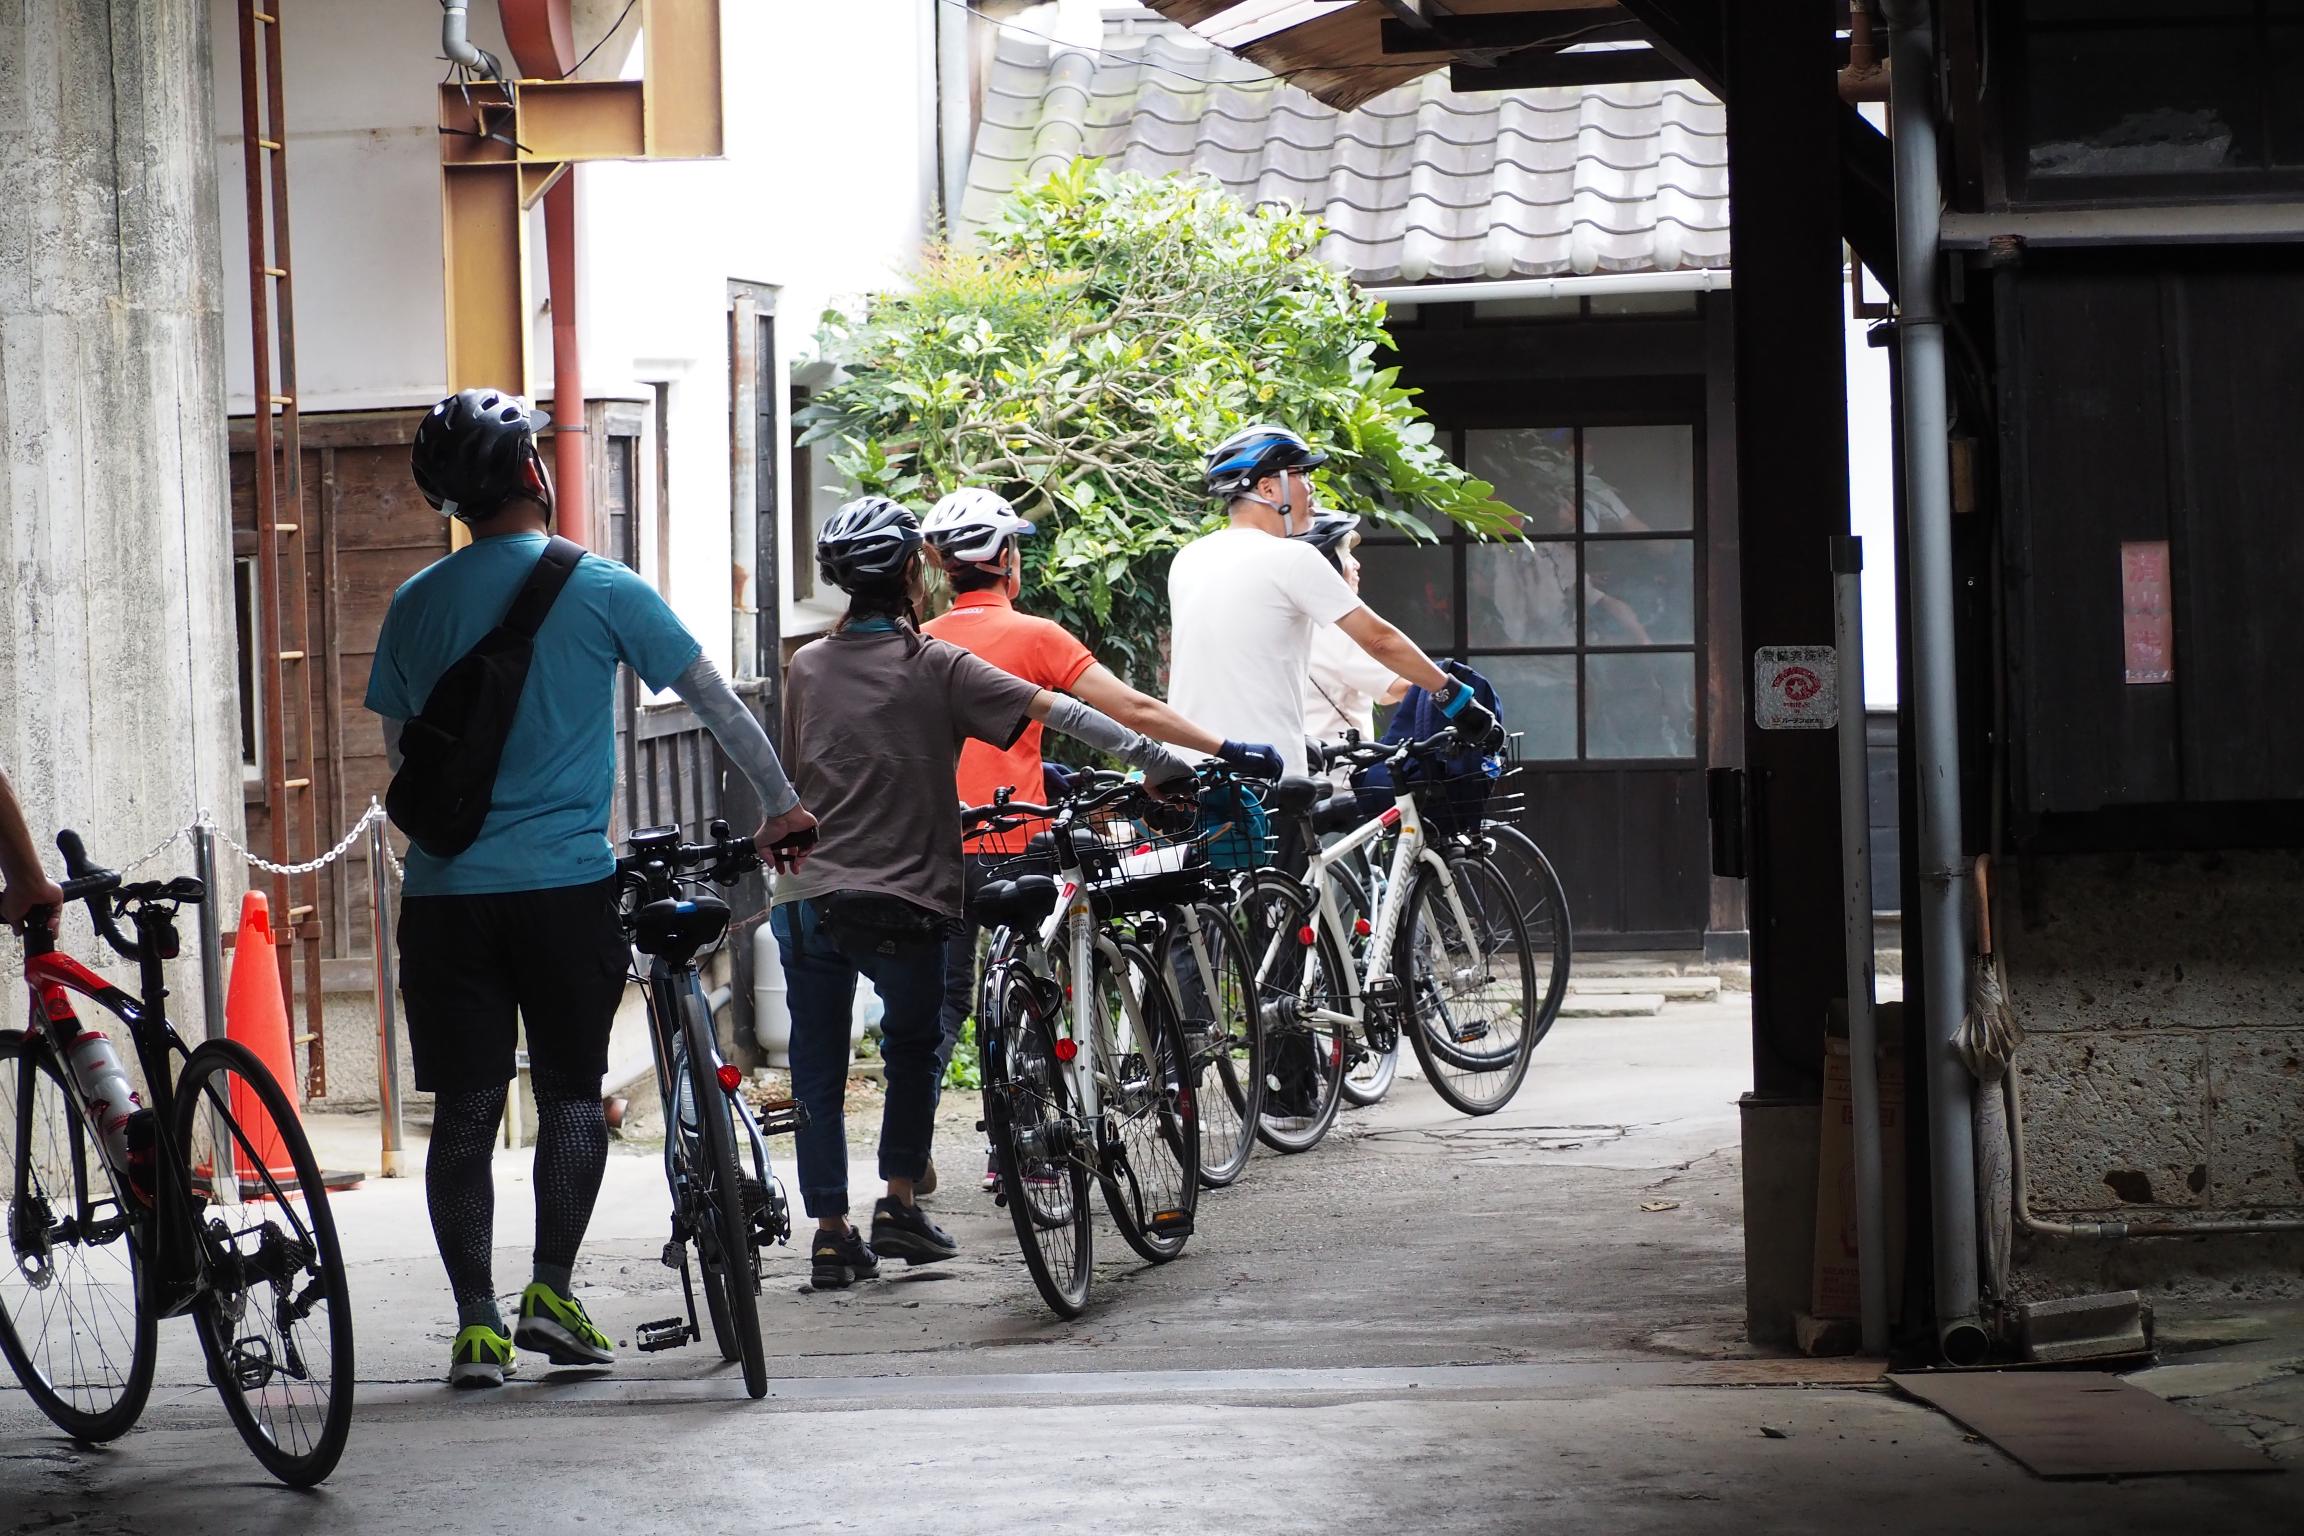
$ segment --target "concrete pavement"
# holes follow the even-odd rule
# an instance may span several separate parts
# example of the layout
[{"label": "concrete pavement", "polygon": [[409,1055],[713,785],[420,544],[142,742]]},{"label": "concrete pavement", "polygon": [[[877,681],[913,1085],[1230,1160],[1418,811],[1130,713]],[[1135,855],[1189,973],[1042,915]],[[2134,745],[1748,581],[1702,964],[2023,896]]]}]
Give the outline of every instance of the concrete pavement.
[{"label": "concrete pavement", "polygon": [[[415,1181],[374,1181],[338,1203],[360,1311],[361,1409],[342,1469],[317,1496],[272,1490],[225,1425],[181,1324],[164,1328],[163,1384],[141,1430],[103,1451],[63,1443],[12,1392],[0,1392],[0,1530],[233,1531],[932,1529],[957,1535],[1047,1521],[1120,1530],[1836,1531],[1858,1517],[1877,1530],[2269,1530],[2298,1496],[2292,1476],[2073,1487],[2043,1484],[1931,1412],[1892,1398],[1849,1364],[1742,1360],[1734,1114],[1749,1047],[1741,999],[1633,1020],[1567,1020],[1545,1044],[1521,1097],[1499,1116],[1466,1122],[1411,1080],[1378,1110],[1349,1113],[1325,1147],[1298,1159],[1261,1154],[1240,1187],[1207,1197],[1193,1244],[1176,1264],[1147,1268],[1101,1226],[1096,1302],[1079,1323],[1056,1322],[1030,1289],[1005,1216],[974,1190],[967,1146],[952,1148],[937,1214],[968,1249],[961,1259],[829,1296],[806,1293],[804,1253],[775,1254],[762,1308],[776,1390],[758,1405],[705,1349],[625,1356],[613,1375],[530,1377],[494,1395],[453,1394],[438,1384],[452,1319]],[[578,1284],[614,1336],[677,1310],[678,1280],[656,1262],[666,1203],[656,1158],[628,1148],[615,1155]],[[525,1277],[528,1215],[522,1157],[500,1158],[498,1284],[512,1290]]]}]

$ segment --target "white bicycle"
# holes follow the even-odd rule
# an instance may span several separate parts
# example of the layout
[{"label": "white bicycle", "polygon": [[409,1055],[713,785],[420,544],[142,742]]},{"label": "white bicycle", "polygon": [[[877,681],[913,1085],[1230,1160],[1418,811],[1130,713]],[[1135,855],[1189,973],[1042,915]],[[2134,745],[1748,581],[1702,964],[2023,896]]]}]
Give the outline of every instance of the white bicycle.
[{"label": "white bicycle", "polygon": [[[1430,796],[1445,794],[1444,784],[1409,783],[1396,803],[1323,849],[1313,831],[1312,815],[1331,788],[1323,781],[1289,777],[1268,792],[1267,806],[1295,826],[1307,855],[1303,878],[1265,867],[1243,878],[1237,901],[1254,960],[1265,1020],[1268,1085],[1257,1134],[1277,1151],[1300,1152],[1318,1144],[1332,1126],[1353,1071],[1395,1055],[1405,1036],[1437,1093],[1461,1113],[1486,1116],[1508,1104],[1524,1080],[1554,978],[1540,980],[1521,904],[1477,835],[1432,837]],[[1456,750],[1453,731],[1402,745],[1372,743],[1334,750],[1333,759],[1359,766],[1435,759]],[[1370,844],[1397,835],[1372,916],[1347,911],[1349,867]]]},{"label": "white bicycle", "polygon": [[1093,1275],[1089,1180],[1095,1178],[1122,1239],[1149,1262],[1166,1262],[1180,1254],[1194,1227],[1202,1152],[1198,1075],[1180,1012],[1167,937],[1180,909],[1186,921],[1220,884],[1208,866],[1147,867],[1131,836],[1112,840],[1103,825],[1146,800],[1144,787],[1114,774],[1081,773],[1064,805],[1053,807],[1007,801],[962,812],[967,829],[1009,830],[1026,819],[1049,818],[1054,872],[987,881],[972,903],[980,919],[996,924],[976,1013],[987,1132],[994,1150],[999,1202],[1009,1209],[1034,1284],[1054,1311],[1070,1319],[1085,1309]]}]

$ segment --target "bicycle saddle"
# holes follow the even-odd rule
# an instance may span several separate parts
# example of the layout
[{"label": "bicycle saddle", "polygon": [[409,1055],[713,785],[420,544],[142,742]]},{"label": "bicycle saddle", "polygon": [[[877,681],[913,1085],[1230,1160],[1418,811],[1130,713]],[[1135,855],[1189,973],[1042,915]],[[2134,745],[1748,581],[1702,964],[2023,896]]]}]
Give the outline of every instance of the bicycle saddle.
[{"label": "bicycle saddle", "polygon": [[1307,812],[1333,787],[1328,782],[1297,775],[1283,777],[1265,790],[1266,802],[1270,809],[1285,815],[1295,815]]},{"label": "bicycle saddle", "polygon": [[1034,925],[1045,918],[1057,900],[1058,888],[1055,877],[1045,874],[1027,874],[1014,879],[988,881],[970,902],[971,915],[979,922],[988,925]]}]

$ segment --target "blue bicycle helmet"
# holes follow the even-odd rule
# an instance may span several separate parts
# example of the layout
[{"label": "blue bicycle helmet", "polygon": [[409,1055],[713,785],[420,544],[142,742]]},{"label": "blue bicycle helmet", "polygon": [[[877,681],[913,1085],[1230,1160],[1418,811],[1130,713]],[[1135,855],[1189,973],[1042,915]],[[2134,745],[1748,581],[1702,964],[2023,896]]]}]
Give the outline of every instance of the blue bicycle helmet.
[{"label": "blue bicycle helmet", "polygon": [[1249,491],[1261,479],[1287,469],[1310,469],[1326,463],[1326,455],[1315,452],[1299,434],[1277,425],[1257,424],[1239,430],[1207,454],[1205,472],[1207,490],[1213,495],[1231,497]]}]

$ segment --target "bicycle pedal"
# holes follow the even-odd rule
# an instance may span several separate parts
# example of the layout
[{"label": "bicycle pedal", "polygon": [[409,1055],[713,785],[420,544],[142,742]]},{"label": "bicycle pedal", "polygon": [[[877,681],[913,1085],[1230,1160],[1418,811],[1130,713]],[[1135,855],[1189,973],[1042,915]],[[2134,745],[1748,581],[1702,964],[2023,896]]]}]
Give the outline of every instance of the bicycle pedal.
[{"label": "bicycle pedal", "polygon": [[640,1352],[651,1353],[684,1346],[694,1341],[695,1334],[686,1321],[677,1317],[638,1325],[634,1331],[635,1348]]},{"label": "bicycle pedal", "polygon": [[764,1103],[758,1107],[759,1128],[764,1136],[795,1134],[810,1123],[806,1107],[793,1098]]},{"label": "bicycle pedal", "polygon": [[664,1267],[676,1270],[684,1268],[686,1260],[685,1245],[682,1241],[675,1239],[665,1243],[660,1255],[660,1261]]},{"label": "bicycle pedal", "polygon": [[1190,1235],[1194,1229],[1194,1213],[1186,1210],[1172,1209],[1153,1212],[1148,1224],[1151,1231],[1170,1235]]},{"label": "bicycle pedal", "polygon": [[1490,1026],[1484,1021],[1458,1027],[1451,1033],[1456,1044],[1470,1044],[1485,1038],[1490,1032]]}]

